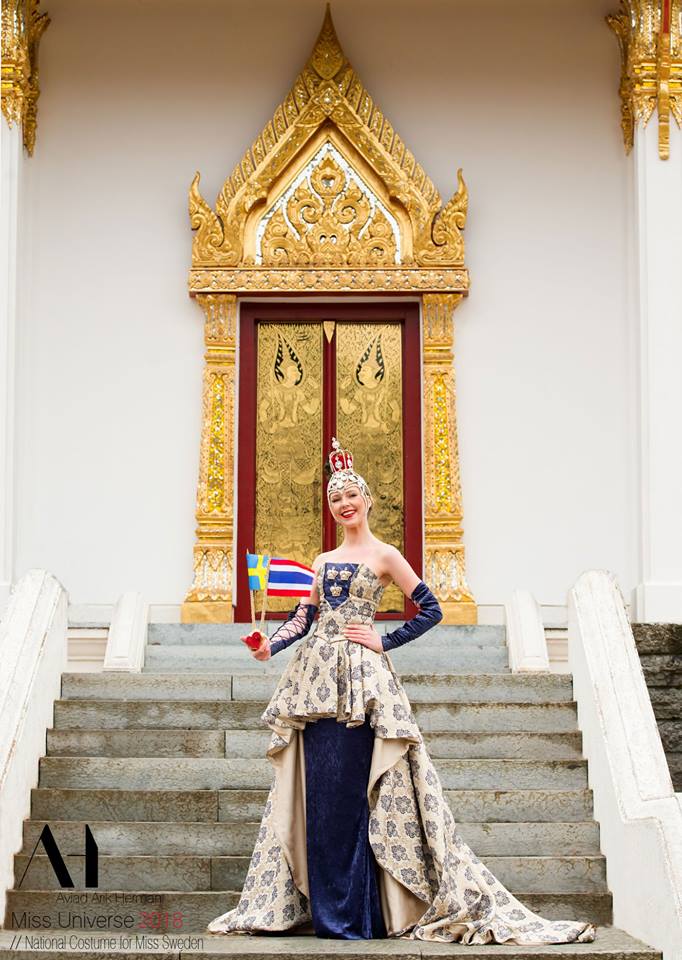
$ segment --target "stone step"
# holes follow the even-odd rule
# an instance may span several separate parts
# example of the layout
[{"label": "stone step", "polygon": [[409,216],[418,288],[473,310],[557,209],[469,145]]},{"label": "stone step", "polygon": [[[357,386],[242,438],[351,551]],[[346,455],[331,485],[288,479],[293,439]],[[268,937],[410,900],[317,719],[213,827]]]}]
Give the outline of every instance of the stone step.
[{"label": "stone step", "polygon": [[[167,674],[180,673],[197,674],[219,672],[229,674],[243,673],[280,676],[287,661],[294,655],[295,647],[281,652],[261,666],[240,642],[239,647],[212,645],[148,645],[145,652],[144,672]],[[390,653],[393,665],[399,673],[428,670],[432,674],[468,674],[476,670],[486,673],[509,673],[508,653],[505,647],[469,646],[452,646],[433,646],[426,650],[399,649]]]},{"label": "stone step", "polygon": [[[188,937],[182,930],[148,936],[137,942],[134,935],[104,932],[74,935],[72,939],[64,930],[24,932],[0,931],[0,956],[5,960],[93,960],[115,957],[130,960],[212,960],[218,957],[228,957],[232,960],[281,960],[287,958],[314,960],[331,955],[342,957],[346,960],[364,960],[369,957],[383,958],[393,956],[409,960],[429,956],[457,956],[471,960],[489,960],[490,956],[533,957],[537,960],[569,960],[578,956],[584,960],[660,960],[662,954],[616,928],[599,926],[594,943],[522,947],[422,942],[407,939],[375,940],[341,940],[319,939],[311,935],[266,937],[250,936],[229,937],[199,933]],[[102,952],[102,944],[106,944],[106,952]],[[536,903],[532,908],[541,911]]]},{"label": "stone step", "polygon": [[662,654],[660,655],[650,655],[641,657],[641,663],[648,687],[665,687],[682,688],[682,654]]},{"label": "stone step", "polygon": [[[62,699],[77,699],[169,700],[182,701],[193,700],[226,701],[270,699],[278,678],[273,675],[198,674],[194,675],[158,674],[65,673],[62,679]],[[478,702],[566,703],[572,701],[572,681],[570,676],[556,674],[428,675],[408,674],[400,678],[411,702],[449,701],[466,703]]]},{"label": "stone step", "polygon": [[[160,856],[191,855],[199,856],[252,855],[260,823],[243,820],[235,822],[210,823],[192,822],[131,822],[87,821],[102,856]],[[595,822],[543,823],[475,823],[459,822],[456,830],[479,856],[578,856],[599,854],[599,830]],[[86,821],[52,821],[49,825],[62,854],[78,855],[83,853]],[[30,856],[47,821],[24,821],[22,854]]]},{"label": "stone step", "polygon": [[[260,821],[267,796],[268,790],[183,790],[177,791],[108,789],[36,788],[32,790],[31,815],[34,819],[51,820],[91,820],[146,821],[150,822],[176,820],[209,822],[234,821],[240,817]],[[580,821],[590,819],[593,813],[592,796],[589,790],[464,790],[445,790],[445,795],[456,820],[518,822]]]},{"label": "stone step", "polygon": [[671,752],[666,753],[670,774],[674,784],[674,789],[678,792],[680,792],[680,787],[682,784],[682,752]]},{"label": "stone step", "polygon": [[[47,756],[168,757],[263,758],[272,732],[268,729],[202,730],[133,729],[120,731],[47,730]],[[573,760],[582,759],[581,735],[576,733],[539,734],[531,733],[424,733],[424,741],[432,758],[495,758]]]},{"label": "stone step", "polygon": [[633,623],[632,628],[640,658],[649,654],[682,654],[682,624],[648,623]]},{"label": "stone step", "polygon": [[677,752],[682,751],[682,718],[675,720],[662,720],[658,722],[658,726],[663,746],[666,751]]},{"label": "stone step", "polygon": [[[182,790],[188,783],[197,789],[263,789],[271,784],[273,768],[268,759],[120,758],[47,757],[40,760],[39,787],[158,789]],[[553,789],[558,790],[583,789],[587,788],[587,769],[585,761],[490,760],[464,759],[460,760],[435,760],[434,764],[445,789]]]},{"label": "stone step", "polygon": [[[54,725],[56,729],[102,730],[149,729],[198,729],[219,730],[263,728],[261,716],[267,705],[267,701],[191,700],[73,700],[56,701],[54,708]],[[423,733],[442,732],[495,732],[571,733],[577,731],[577,715],[574,703],[417,703],[413,704],[414,714]]]},{"label": "stone step", "polygon": [[[198,856],[194,855],[156,856],[98,856],[100,890],[188,891],[241,889],[250,860],[249,856]],[[506,887],[540,893],[561,892],[606,893],[605,860],[599,855],[589,856],[490,856],[485,858],[485,865]],[[26,855],[16,855],[15,860],[15,876],[23,878],[22,889],[59,889],[59,881],[46,855],[39,853],[31,859]],[[64,859],[76,889],[84,889],[84,858],[82,854],[66,855]]]},{"label": "stone step", "polygon": [[[250,631],[250,624],[217,624],[149,623],[147,637],[148,645],[233,645],[245,649],[239,638]],[[440,625],[431,629],[428,633],[412,641],[410,645],[418,649],[426,649],[434,645],[464,646],[469,645],[506,648],[506,627],[495,625]],[[394,620],[378,620],[375,625],[380,635],[395,629],[403,622]],[[279,626],[281,621],[266,621],[266,634],[271,635]],[[277,654],[278,659],[285,654]]]},{"label": "stone step", "polygon": [[[72,893],[68,891],[29,891],[21,889],[8,891],[6,926],[17,930],[24,916],[45,917],[44,924],[57,929],[60,925],[60,914],[71,911],[92,920],[102,916],[101,927],[106,930],[107,921],[114,917],[132,916],[133,929],[137,929],[142,911],[152,911],[161,916],[178,914],[182,919],[182,932],[203,933],[211,920],[237,905],[239,893],[235,891],[163,892],[152,894],[141,891],[83,891]],[[610,893],[536,893],[514,889],[515,895],[532,910],[550,919],[585,920],[600,924],[610,924],[613,914]],[[486,960],[497,951],[495,947],[487,946]],[[444,944],[448,957],[455,948],[454,944]],[[364,940],[364,949],[371,948],[373,942]],[[352,948],[353,941],[344,941],[345,949]],[[332,946],[340,941],[319,940]],[[393,940],[391,947],[400,945],[405,941]],[[255,944],[261,939],[249,938],[247,942]],[[533,957],[541,948],[533,947]],[[250,954],[251,960],[256,960],[258,954]],[[470,944],[466,950],[476,949]],[[284,937],[278,937],[277,941],[281,943]],[[71,903],[64,901],[73,896]],[[226,937],[223,942],[232,941]]]},{"label": "stone step", "polygon": [[667,719],[678,720],[682,715],[682,687],[664,687],[650,686],[649,693],[653,709],[657,720],[663,720]]}]

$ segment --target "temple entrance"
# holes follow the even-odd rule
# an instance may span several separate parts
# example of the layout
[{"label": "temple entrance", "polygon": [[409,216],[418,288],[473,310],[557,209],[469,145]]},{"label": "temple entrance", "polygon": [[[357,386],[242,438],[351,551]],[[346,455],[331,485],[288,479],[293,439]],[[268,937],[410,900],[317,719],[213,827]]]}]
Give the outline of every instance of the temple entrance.
[{"label": "temple entrance", "polygon": [[[375,501],[370,523],[377,536],[401,550],[417,572],[422,569],[421,390],[419,331],[419,309],[417,303],[273,304],[245,303],[241,306],[239,363],[237,587],[235,619],[243,623],[251,619],[244,556],[247,549],[286,557],[310,564],[319,552],[336,547],[337,530],[326,507],[324,464],[334,435],[354,454],[356,467],[369,483]],[[385,591],[380,611],[385,618],[409,616],[401,590],[393,586]],[[275,616],[294,606],[291,599],[270,598],[269,607]]]},{"label": "temple entrance", "polygon": [[[189,288],[204,312],[205,362],[192,582],[182,608],[182,622],[249,620],[244,553],[248,547],[306,561],[333,545],[336,533],[324,518],[322,464],[334,434],[353,452],[377,499],[372,528],[403,552],[440,601],[445,623],[476,623],[476,603],[466,581],[462,499],[457,442],[453,313],[470,288],[463,239],[469,194],[460,168],[454,195],[444,204],[435,186],[365,88],[340,46],[328,10],[317,43],[292,88],[224,183],[212,209],[203,197],[198,171],[189,189],[189,213],[194,233]],[[384,616],[400,617],[403,597],[387,590]],[[298,297],[325,297],[330,303],[299,304]],[[272,297],[289,298],[288,304],[272,304]],[[348,298],[367,298],[364,304],[347,302]]]}]

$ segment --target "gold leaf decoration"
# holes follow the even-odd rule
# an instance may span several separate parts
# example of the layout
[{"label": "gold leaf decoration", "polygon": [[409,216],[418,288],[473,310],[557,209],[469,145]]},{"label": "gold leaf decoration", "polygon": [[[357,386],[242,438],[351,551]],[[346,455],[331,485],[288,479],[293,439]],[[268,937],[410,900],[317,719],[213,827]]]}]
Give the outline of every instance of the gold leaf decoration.
[{"label": "gold leaf decoration", "polygon": [[313,161],[307,178],[281,200],[268,222],[263,234],[261,250],[257,252],[258,261],[267,266],[361,266],[369,264],[376,266],[395,264],[398,251],[397,225],[393,226],[375,197],[346,171],[330,152],[325,152],[320,162]]},{"label": "gold leaf decoration", "polygon": [[458,172],[458,190],[441,212],[437,214],[431,226],[430,236],[415,251],[418,262],[426,264],[439,263],[453,265],[464,264],[464,242],[461,231],[465,228],[468,205],[468,191],[460,168]]},{"label": "gold leaf decoration", "polygon": [[[317,43],[291,90],[225,182],[212,212],[195,188],[190,195],[190,210],[197,230],[192,257],[193,272],[228,266],[238,267],[240,271],[230,289],[237,292],[272,289],[271,275],[262,268],[301,270],[300,289],[307,289],[306,270],[329,271],[314,288],[333,291],[337,285],[332,270],[351,267],[360,272],[381,271],[382,279],[368,288],[398,288],[398,280],[385,283],[385,270],[406,267],[434,266],[434,277],[442,276],[437,268],[464,265],[463,229],[466,218],[467,193],[460,170],[458,191],[445,208],[433,183],[365,88],[343,52],[327,8]],[[326,142],[341,154],[355,175],[335,168],[331,160],[315,176],[299,179],[313,156]],[[465,292],[469,284],[465,270],[456,275],[464,283],[451,287],[440,278],[437,288]],[[295,183],[296,187],[276,211],[272,209]],[[358,287],[360,276],[349,278],[350,290]],[[190,291],[200,288],[196,276],[190,277]],[[410,287],[428,288],[428,276]]]},{"label": "gold leaf decoration", "polygon": [[[678,124],[682,124],[682,39],[680,35],[682,0],[670,0],[669,5],[663,5],[657,0],[620,0],[618,13],[607,15],[606,21],[618,40],[621,58],[621,74],[619,90],[621,101],[621,123],[626,153],[630,152],[634,143],[634,131],[637,124],[646,125],[657,107],[659,120],[659,155],[661,159],[669,159],[669,118],[671,112]],[[664,9],[668,19],[663,21]]]},{"label": "gold leaf decoration", "polygon": [[226,232],[220,218],[213,212],[204,199],[199,190],[200,175],[197,171],[192,182],[189,193],[189,211],[191,227],[196,233],[193,242],[193,252],[192,257],[194,265],[211,264],[226,266],[235,266],[239,263],[240,252],[238,243],[232,232]]},{"label": "gold leaf decoration", "polygon": [[40,40],[50,21],[48,14],[40,11],[40,0],[2,0],[2,36],[0,57],[1,67],[2,112],[9,126],[19,122],[22,126],[23,143],[29,155],[34,152],[37,124],[37,103],[40,91],[39,83],[38,54]]}]

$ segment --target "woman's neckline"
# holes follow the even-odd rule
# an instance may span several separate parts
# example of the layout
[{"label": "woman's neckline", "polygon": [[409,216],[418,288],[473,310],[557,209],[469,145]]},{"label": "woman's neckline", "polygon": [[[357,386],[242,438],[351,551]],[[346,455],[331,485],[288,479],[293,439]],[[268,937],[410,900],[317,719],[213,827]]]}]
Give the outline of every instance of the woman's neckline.
[{"label": "woman's neckline", "polygon": [[385,589],[391,584],[384,585],[380,577],[369,565],[362,561],[357,562],[345,560],[331,560],[329,561],[324,561],[323,566],[325,567],[329,565],[342,565],[356,567],[364,566],[374,577],[377,582]]}]

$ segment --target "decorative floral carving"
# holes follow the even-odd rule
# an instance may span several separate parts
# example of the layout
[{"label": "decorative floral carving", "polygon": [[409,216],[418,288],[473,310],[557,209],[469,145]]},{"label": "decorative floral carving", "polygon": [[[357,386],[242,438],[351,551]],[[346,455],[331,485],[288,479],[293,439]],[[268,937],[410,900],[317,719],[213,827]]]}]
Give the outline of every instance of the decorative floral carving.
[{"label": "decorative floral carving", "polygon": [[399,230],[394,218],[390,217],[370,190],[342,166],[330,145],[326,144],[304,171],[305,177],[299,182],[295,182],[279,201],[266,223],[256,255],[257,263],[275,266],[385,266],[397,263],[399,247]]},{"label": "decorative floral carving", "polygon": [[[232,619],[232,573],[234,438],[236,297],[228,295],[202,295],[196,297],[205,314],[206,363],[203,376],[202,423],[196,508],[197,540],[194,549],[194,579],[181,610],[184,621]],[[219,605],[210,613],[211,604]]]},{"label": "decorative floral carving", "polygon": [[424,350],[423,355],[425,502],[425,578],[443,606],[446,622],[476,623],[476,607],[466,580],[462,524],[463,514],[458,446],[453,344],[454,340],[453,314],[462,297],[450,294],[426,294],[423,303]]},{"label": "decorative floral carving", "polygon": [[332,293],[341,292],[387,292],[398,293],[436,291],[467,291],[469,284],[468,271],[462,268],[374,268],[284,268],[241,267],[233,269],[197,269],[192,271],[190,278],[190,289],[191,293],[306,292]]},{"label": "decorative floral carving", "polygon": [[[228,286],[233,291],[273,290],[272,275],[261,267],[291,268],[301,271],[295,281],[277,279],[277,289],[310,289],[305,272],[316,269],[316,290],[338,290],[338,267],[351,267],[367,272],[382,271],[381,282],[364,281],[360,289],[383,289],[386,267],[448,267],[465,265],[462,232],[466,220],[467,192],[460,170],[458,191],[444,208],[432,182],[367,92],[342,51],[328,10],[318,40],[308,61],[282,105],[225,182],[212,211],[199,192],[197,174],[190,190],[190,212],[197,235],[193,244],[191,290],[204,289],[195,272],[220,267],[238,267],[239,283]],[[454,276],[436,270],[405,288],[465,290],[469,282],[465,270]],[[337,153],[301,179],[316,140],[320,147]],[[338,161],[342,153],[348,168]]]}]

